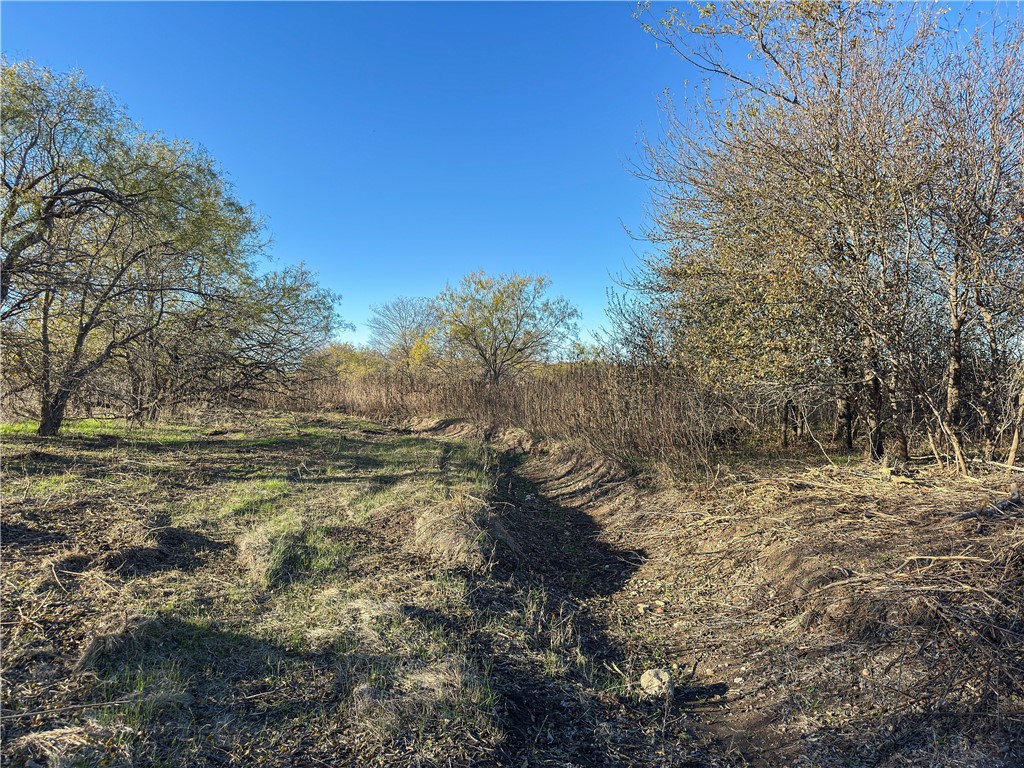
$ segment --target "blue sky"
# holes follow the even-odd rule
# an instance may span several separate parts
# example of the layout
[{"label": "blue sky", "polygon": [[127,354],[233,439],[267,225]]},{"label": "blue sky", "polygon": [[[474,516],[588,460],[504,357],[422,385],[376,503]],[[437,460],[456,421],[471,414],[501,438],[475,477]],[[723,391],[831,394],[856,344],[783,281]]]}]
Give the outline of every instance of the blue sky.
[{"label": "blue sky", "polygon": [[647,189],[626,167],[640,155],[635,143],[640,130],[657,131],[659,96],[667,86],[677,92],[697,73],[645,34],[632,16],[635,3],[2,3],[2,48],[10,59],[30,58],[55,70],[82,69],[92,83],[105,86],[146,129],[204,144],[220,162],[241,197],[266,217],[275,265],[304,262],[319,274],[322,284],[342,294],[341,315],[358,326],[340,339],[363,342],[369,306],[402,295],[431,295],[473,270],[548,274],[555,290],[581,308],[584,328],[604,326],[605,291],[642,249],[622,228],[642,225]]}]

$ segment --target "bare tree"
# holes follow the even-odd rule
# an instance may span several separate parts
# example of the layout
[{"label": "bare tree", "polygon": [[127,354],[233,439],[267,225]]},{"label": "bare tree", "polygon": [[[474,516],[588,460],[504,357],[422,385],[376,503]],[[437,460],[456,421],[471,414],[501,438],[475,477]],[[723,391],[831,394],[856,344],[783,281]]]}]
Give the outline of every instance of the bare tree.
[{"label": "bare tree", "polygon": [[421,297],[400,297],[386,303],[371,307],[372,316],[368,323],[371,333],[369,346],[408,369],[427,360],[431,354],[438,330],[438,318],[433,302],[429,299]]}]

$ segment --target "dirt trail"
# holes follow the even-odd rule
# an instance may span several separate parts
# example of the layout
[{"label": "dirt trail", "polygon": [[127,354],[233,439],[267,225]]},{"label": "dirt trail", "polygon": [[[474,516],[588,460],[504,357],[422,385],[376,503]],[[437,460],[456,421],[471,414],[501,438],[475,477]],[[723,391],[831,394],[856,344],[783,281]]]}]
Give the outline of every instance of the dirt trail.
[{"label": "dirt trail", "polygon": [[[638,629],[633,622],[642,604],[645,612],[666,610],[657,604],[660,585],[642,579],[649,553],[635,547],[636,542],[609,536],[608,523],[629,483],[621,470],[606,462],[588,461],[572,454],[562,457],[547,455],[513,463],[514,486],[520,514],[543,519],[551,526],[523,524],[540,543],[557,543],[561,558],[544,562],[557,562],[554,578],[563,585],[570,599],[578,600],[600,631],[601,643],[593,649],[603,665],[622,675],[626,693],[620,705],[629,714],[630,726],[644,741],[638,764],[663,765],[742,765],[747,762],[736,746],[736,729],[727,726],[727,683],[694,680],[684,658],[677,658],[659,635]],[[643,697],[638,682],[645,669],[671,666],[676,688],[667,708],[664,701]],[[650,591],[644,598],[637,588]]]},{"label": "dirt trail", "polygon": [[612,493],[624,478],[611,464],[587,465],[584,479],[579,467],[562,465],[549,455],[530,456],[518,445],[501,453],[496,486],[490,502],[497,509],[501,535],[497,537],[496,558],[486,576],[475,577],[471,602],[475,616],[467,623],[475,627],[522,610],[523,595],[530,603],[531,637],[526,643],[500,634],[478,633],[475,652],[493,666],[498,718],[507,736],[497,754],[501,765],[620,766],[702,766],[747,764],[738,753],[729,758],[712,728],[697,727],[696,714],[718,712],[727,685],[693,684],[684,668],[673,671],[679,684],[672,701],[643,696],[637,683],[645,669],[669,664],[656,636],[638,635],[622,622],[621,605],[636,605],[624,593],[647,558],[645,551],[609,544],[599,519],[588,512],[593,501]]},{"label": "dirt trail", "polygon": [[[613,463],[567,451],[560,454],[543,454],[510,462],[519,514],[530,516],[538,509],[542,518],[558,520],[557,531],[544,531],[542,525],[533,528],[541,541],[561,543],[554,559],[550,553],[538,553],[569,579],[568,594],[580,598],[594,623],[603,628],[603,638],[615,655],[616,669],[622,671],[628,695],[623,706],[633,710],[633,728],[647,735],[648,744],[657,748],[644,756],[654,764],[673,764],[673,757],[682,764],[776,766],[793,757],[792,740],[780,739],[771,731],[771,718],[742,705],[746,696],[730,675],[732,670],[745,672],[744,659],[717,655],[718,668],[711,672],[697,666],[710,654],[678,641],[664,619],[678,600],[663,567],[652,566],[650,552],[635,546],[646,538],[625,534],[615,526],[630,507],[635,507],[636,482]],[[637,683],[645,668],[670,666],[675,684],[673,699],[667,708],[643,698]]]}]

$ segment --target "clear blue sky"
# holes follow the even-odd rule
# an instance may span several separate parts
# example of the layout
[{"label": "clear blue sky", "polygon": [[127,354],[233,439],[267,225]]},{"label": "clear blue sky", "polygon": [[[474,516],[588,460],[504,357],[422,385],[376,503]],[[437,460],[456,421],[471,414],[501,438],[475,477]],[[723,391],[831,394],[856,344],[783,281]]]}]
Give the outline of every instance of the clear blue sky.
[{"label": "clear blue sky", "polygon": [[30,58],[55,70],[82,69],[92,83],[105,86],[145,128],[205,145],[222,165],[240,197],[266,216],[276,265],[304,262],[319,274],[321,283],[342,294],[341,315],[359,327],[339,338],[363,342],[369,306],[402,295],[433,295],[471,270],[549,274],[555,290],[581,308],[585,328],[603,326],[609,275],[632,265],[638,245],[622,229],[641,225],[647,189],[626,170],[640,129],[657,131],[659,94],[698,76],[668,50],[657,48],[632,17],[636,3],[2,3],[2,48],[10,59]]}]

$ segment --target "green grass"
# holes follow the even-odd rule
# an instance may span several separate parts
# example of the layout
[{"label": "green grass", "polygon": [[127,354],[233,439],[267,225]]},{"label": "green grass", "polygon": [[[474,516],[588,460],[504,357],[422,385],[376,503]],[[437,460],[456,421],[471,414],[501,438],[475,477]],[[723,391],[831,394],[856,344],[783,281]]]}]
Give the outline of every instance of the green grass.
[{"label": "green grass", "polygon": [[354,550],[354,546],[345,540],[343,528],[319,525],[305,526],[300,522],[296,523],[290,521],[270,535],[275,536],[264,571],[263,582],[267,586],[284,584],[301,579],[331,574],[344,568]]},{"label": "green grass", "polygon": [[0,436],[19,435],[34,435],[38,429],[39,423],[37,420],[26,420],[26,421],[4,424],[0,423]]},{"label": "green grass", "polygon": [[235,483],[221,491],[214,500],[218,505],[215,511],[216,516],[223,518],[256,518],[263,519],[274,514],[279,510],[284,499],[292,490],[291,484],[283,480],[273,479],[271,480],[258,480]]},{"label": "green grass", "polygon": [[42,476],[36,478],[28,477],[19,482],[11,477],[7,479],[17,484],[26,495],[41,497],[56,495],[69,495],[78,490],[83,478],[78,472],[66,472],[61,474]]},{"label": "green grass", "polygon": [[[190,426],[165,423],[155,423],[138,426],[128,425],[121,419],[108,419],[93,418],[89,419],[68,419],[63,423],[58,439],[63,438],[110,436],[125,438],[142,439],[153,438],[172,439],[176,437],[193,437],[196,429]],[[25,420],[18,422],[0,424],[0,435],[35,435],[39,425],[39,420]]]},{"label": "green grass", "polygon": [[[38,539],[29,548],[5,550],[5,613],[32,618],[2,649],[19,709],[53,712],[38,721],[12,723],[12,737],[74,728],[87,744],[72,740],[58,749],[59,764],[127,764],[164,765],[207,764],[229,753],[241,764],[290,765],[293,746],[312,750],[313,764],[433,764],[462,754],[461,762],[491,762],[504,736],[495,716],[507,672],[485,649],[507,647],[522,657],[516,664],[563,685],[589,664],[571,640],[567,641],[542,589],[527,590],[491,579],[481,561],[453,562],[439,556],[488,535],[477,528],[493,492],[497,457],[492,449],[473,442],[391,432],[359,419],[333,418],[305,425],[290,416],[211,426],[163,423],[131,429],[111,420],[71,421],[58,439],[37,439],[32,422],[4,426],[0,432],[12,459],[4,487],[5,502],[18,501],[13,522]],[[93,638],[99,638],[84,670],[71,671]],[[481,589],[496,595],[494,609],[475,602]],[[135,569],[109,566],[134,556]]]},{"label": "green grass", "polygon": [[368,483],[368,487],[353,498],[349,505],[357,520],[363,520],[371,513],[392,504],[411,501],[410,496],[411,484],[396,482],[389,480],[373,479]]}]

